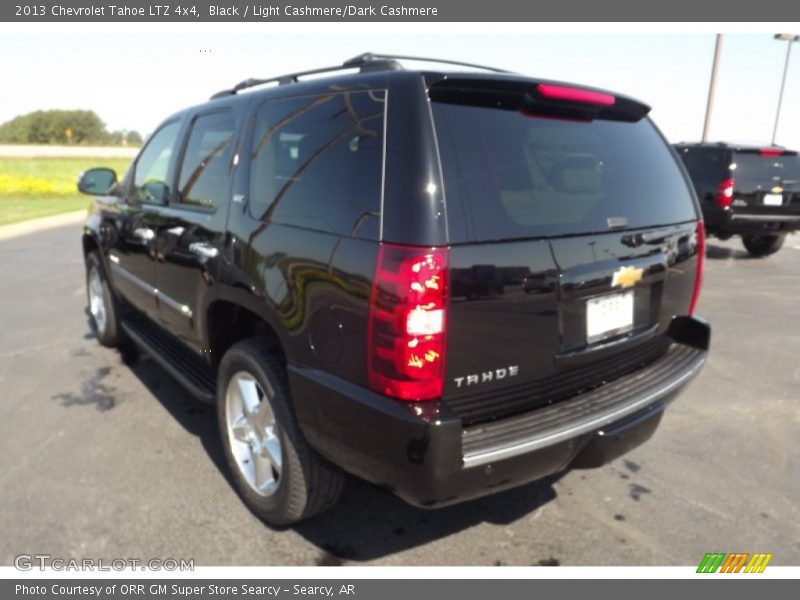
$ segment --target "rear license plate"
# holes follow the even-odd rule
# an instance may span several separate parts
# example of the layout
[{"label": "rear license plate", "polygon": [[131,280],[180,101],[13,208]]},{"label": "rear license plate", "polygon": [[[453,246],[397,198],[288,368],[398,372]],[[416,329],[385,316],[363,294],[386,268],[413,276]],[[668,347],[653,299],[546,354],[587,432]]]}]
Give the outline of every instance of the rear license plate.
[{"label": "rear license plate", "polygon": [[763,199],[763,204],[767,206],[778,206],[782,205],[783,201],[783,196],[780,194],[766,194]]},{"label": "rear license plate", "polygon": [[587,341],[591,342],[630,331],[633,327],[634,294],[632,289],[625,292],[613,294],[587,300],[586,309],[586,327]]}]

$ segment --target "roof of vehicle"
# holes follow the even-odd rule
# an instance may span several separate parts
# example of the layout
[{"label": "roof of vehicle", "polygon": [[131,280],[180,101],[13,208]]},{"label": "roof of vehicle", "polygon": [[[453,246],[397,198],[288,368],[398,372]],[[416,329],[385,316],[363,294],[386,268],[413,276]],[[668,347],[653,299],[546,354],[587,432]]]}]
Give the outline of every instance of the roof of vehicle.
[{"label": "roof of vehicle", "polygon": [[784,154],[795,154],[798,152],[786,148],[782,146],[769,144],[759,145],[751,143],[719,142],[684,142],[673,144],[677,148],[695,147],[712,148],[716,148],[740,152],[757,152],[773,150],[777,152],[779,151]]},{"label": "roof of vehicle", "polygon": [[[332,82],[343,91],[387,86],[390,81],[422,75],[429,87],[451,83],[462,82],[466,77],[471,82],[503,82],[507,85],[550,84],[575,87],[585,91],[613,95],[620,106],[641,118],[649,112],[649,106],[635,99],[609,91],[576,84],[538,79],[496,68],[457,61],[399,55],[386,55],[365,53],[337,65],[260,79],[251,78],[214,94],[209,101],[183,110],[170,117],[174,118],[187,113],[217,106],[233,106],[241,102],[249,102],[256,96],[292,96],[330,91]],[[399,60],[460,66],[470,70],[407,70],[400,64]]]}]

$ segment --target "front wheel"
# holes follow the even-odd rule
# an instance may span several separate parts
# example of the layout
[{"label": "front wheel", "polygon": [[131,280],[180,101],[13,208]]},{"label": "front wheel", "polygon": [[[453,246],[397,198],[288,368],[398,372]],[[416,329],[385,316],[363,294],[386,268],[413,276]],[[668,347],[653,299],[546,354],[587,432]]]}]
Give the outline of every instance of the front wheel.
[{"label": "front wheel", "polygon": [[217,397],[218,417],[224,453],[236,488],[246,505],[258,516],[271,525],[287,526],[317,514],[335,504],[343,489],[344,475],[334,467],[328,464],[309,447],[302,434],[293,412],[285,369],[277,357],[269,351],[268,340],[256,338],[235,344],[223,357],[219,370]]},{"label": "front wheel", "polygon": [[92,326],[98,341],[103,345],[109,347],[119,346],[123,340],[119,317],[119,306],[110,288],[99,254],[95,251],[89,253],[86,259],[86,279],[87,297]]},{"label": "front wheel", "polygon": [[782,246],[785,240],[786,234],[769,234],[767,235],[746,235],[742,237],[743,244],[748,252],[755,257],[764,257],[776,253]]}]

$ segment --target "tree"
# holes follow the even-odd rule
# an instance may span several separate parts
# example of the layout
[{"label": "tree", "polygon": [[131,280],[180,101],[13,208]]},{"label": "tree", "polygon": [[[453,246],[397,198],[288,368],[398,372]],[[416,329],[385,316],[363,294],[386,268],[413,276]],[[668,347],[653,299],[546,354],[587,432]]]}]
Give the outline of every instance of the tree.
[{"label": "tree", "polygon": [[129,145],[138,146],[142,144],[143,140],[141,134],[135,130],[131,130],[126,134],[125,140]]},{"label": "tree", "polygon": [[0,125],[0,143],[59,144],[69,143],[78,144],[108,144],[112,135],[107,132],[105,125],[97,114],[92,111],[84,110],[48,110],[46,111],[37,111],[20,116]]}]

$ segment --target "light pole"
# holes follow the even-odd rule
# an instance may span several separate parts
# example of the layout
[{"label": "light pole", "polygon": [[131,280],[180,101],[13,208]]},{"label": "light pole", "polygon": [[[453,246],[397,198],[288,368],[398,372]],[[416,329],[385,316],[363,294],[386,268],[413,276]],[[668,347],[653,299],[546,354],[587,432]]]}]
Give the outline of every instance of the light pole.
[{"label": "light pole", "polygon": [[718,71],[722,45],[722,34],[717,34],[716,37],[714,55],[711,76],[707,101],[707,106],[703,129],[702,140],[704,142],[708,141],[708,137],[714,100],[717,75]]},{"label": "light pole", "polygon": [[791,52],[792,44],[793,42],[800,41],[800,35],[788,34],[775,34],[774,39],[788,42],[787,47],[787,51],[780,92],[772,138],[771,142],[773,146],[775,145],[781,109],[787,76]]}]

